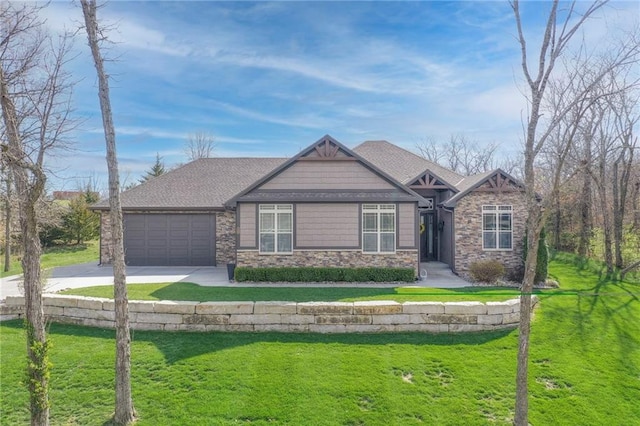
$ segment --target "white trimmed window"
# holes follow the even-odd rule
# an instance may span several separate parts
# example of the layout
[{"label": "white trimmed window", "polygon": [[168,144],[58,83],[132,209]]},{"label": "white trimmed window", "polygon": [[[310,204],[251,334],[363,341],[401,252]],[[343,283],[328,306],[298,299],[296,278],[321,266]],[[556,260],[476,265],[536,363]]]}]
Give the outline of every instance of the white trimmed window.
[{"label": "white trimmed window", "polygon": [[260,253],[292,253],[293,229],[293,206],[290,204],[269,204],[259,206],[259,249]]},{"label": "white trimmed window", "polygon": [[363,252],[370,253],[391,253],[395,252],[396,231],[396,208],[395,204],[363,204],[362,209],[362,244]]},{"label": "white trimmed window", "polygon": [[482,207],[483,246],[483,250],[512,250],[513,236],[513,214],[511,205],[486,205]]}]

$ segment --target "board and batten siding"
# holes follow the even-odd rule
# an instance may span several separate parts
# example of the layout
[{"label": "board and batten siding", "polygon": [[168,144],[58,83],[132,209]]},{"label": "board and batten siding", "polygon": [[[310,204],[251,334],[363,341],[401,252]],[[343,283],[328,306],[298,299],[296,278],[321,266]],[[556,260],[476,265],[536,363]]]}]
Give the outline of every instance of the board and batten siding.
[{"label": "board and batten siding", "polygon": [[257,229],[256,204],[250,203],[242,203],[238,205],[238,224],[237,231],[239,234],[239,246],[247,248],[257,248],[257,243],[256,239]]},{"label": "board and batten siding", "polygon": [[416,248],[416,235],[417,231],[416,210],[417,208],[415,203],[398,203],[398,248]]},{"label": "board and batten siding", "polygon": [[295,210],[295,231],[294,235],[296,248],[360,248],[360,212],[358,204],[313,204],[297,204]]},{"label": "board and batten siding", "polygon": [[270,190],[362,190],[395,189],[393,185],[356,161],[298,161],[285,170],[262,185],[259,189]]}]

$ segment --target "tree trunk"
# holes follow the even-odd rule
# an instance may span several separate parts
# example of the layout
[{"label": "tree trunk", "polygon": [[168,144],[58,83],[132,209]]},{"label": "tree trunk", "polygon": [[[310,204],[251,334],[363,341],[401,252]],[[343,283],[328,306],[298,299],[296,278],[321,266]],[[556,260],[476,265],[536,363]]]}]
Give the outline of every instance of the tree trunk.
[{"label": "tree trunk", "polygon": [[636,231],[640,231],[640,182],[636,182],[634,185],[634,189],[632,195],[632,204],[634,213],[633,218],[633,222],[632,229]]},{"label": "tree trunk", "polygon": [[622,231],[624,216],[624,201],[621,196],[620,192],[621,188],[620,187],[621,183],[618,176],[618,171],[620,167],[620,160],[621,154],[616,161],[613,162],[613,209],[613,243],[615,258],[615,264],[616,268],[623,268],[622,255]]},{"label": "tree trunk", "polygon": [[11,184],[10,172],[6,172],[6,194],[5,217],[5,241],[4,264],[4,272],[8,272],[11,268],[11,223],[12,219],[11,212],[12,207],[11,204]]},{"label": "tree trunk", "polygon": [[554,247],[557,251],[563,249],[561,240],[561,236],[560,236],[562,228],[562,211],[560,201],[560,197],[556,197],[555,209],[554,228]]},{"label": "tree trunk", "polygon": [[[27,163],[24,159],[26,156],[17,125],[17,117],[14,104],[9,95],[4,69],[0,65],[0,101],[8,146],[7,158],[15,180],[23,245],[23,255],[22,262],[27,336],[28,378],[28,386],[30,397],[31,424],[35,426],[49,426],[49,410],[48,387],[49,377],[48,352],[49,346],[46,336],[42,299],[42,289],[40,265],[41,246],[38,233],[35,207],[44,190],[46,178],[42,169],[35,165]],[[27,171],[31,172],[31,177]]]},{"label": "tree trunk", "polygon": [[613,270],[612,236],[611,235],[611,221],[609,212],[606,187],[607,183],[605,179],[606,178],[604,170],[606,166],[603,162],[601,165],[601,172],[600,176],[601,182],[601,201],[603,221],[603,239],[604,259],[607,269],[607,273],[608,275],[612,274]]},{"label": "tree trunk", "polygon": [[631,197],[631,204],[633,207],[633,228],[636,232],[640,232],[640,182],[636,182],[633,186],[633,194]]},{"label": "tree trunk", "polygon": [[120,200],[120,189],[116,148],[115,131],[112,117],[109,93],[108,77],[104,69],[103,60],[98,43],[98,36],[101,32],[97,21],[95,1],[81,0],[87,34],[97,73],[99,85],[99,97],[102,115],[107,154],[109,189],[110,221],[113,252],[114,293],[115,305],[116,335],[116,357],[115,406],[114,423],[121,425],[131,424],[135,419],[135,414],[131,391],[131,347],[126,280],[126,268],[124,259],[122,210]]},{"label": "tree trunk", "polygon": [[585,139],[584,160],[583,178],[581,195],[579,205],[581,221],[580,226],[580,232],[578,248],[578,255],[583,258],[588,258],[593,224],[591,211],[592,205],[592,181],[591,172],[592,158],[591,135],[586,135]]},{"label": "tree trunk", "polygon": [[42,301],[42,289],[40,263],[41,247],[37,230],[35,204],[26,203],[20,209],[20,220],[23,237],[24,252],[22,260],[24,283],[27,338],[28,369],[30,398],[31,424],[40,426],[49,424],[49,406],[48,391],[49,369],[47,357],[49,346],[45,332],[45,322]]}]

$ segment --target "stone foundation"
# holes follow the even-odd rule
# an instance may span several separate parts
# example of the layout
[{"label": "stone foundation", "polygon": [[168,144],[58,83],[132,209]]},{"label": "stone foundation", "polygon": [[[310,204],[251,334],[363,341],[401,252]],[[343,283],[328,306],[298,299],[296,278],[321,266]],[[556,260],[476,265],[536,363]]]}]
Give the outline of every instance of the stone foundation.
[{"label": "stone foundation", "polygon": [[348,268],[371,267],[394,268],[413,268],[417,277],[419,269],[417,250],[398,250],[393,254],[366,254],[359,250],[346,251],[330,250],[295,250],[291,255],[281,255],[261,254],[255,250],[237,250],[237,265],[245,267],[341,267]]},{"label": "stone foundation", "polygon": [[[518,326],[520,315],[519,298],[502,302],[409,302],[401,303],[389,301],[333,302],[187,302],[165,301],[129,301],[130,327],[135,330],[251,332],[262,331],[336,333],[415,332],[446,333],[485,331],[514,328]],[[110,299],[46,294],[44,298],[44,312],[47,320],[61,323],[106,328],[115,328],[114,301]],[[24,296],[7,296],[5,305],[0,305],[0,319],[20,318],[23,314]],[[537,304],[537,297],[532,296],[532,305]]]}]

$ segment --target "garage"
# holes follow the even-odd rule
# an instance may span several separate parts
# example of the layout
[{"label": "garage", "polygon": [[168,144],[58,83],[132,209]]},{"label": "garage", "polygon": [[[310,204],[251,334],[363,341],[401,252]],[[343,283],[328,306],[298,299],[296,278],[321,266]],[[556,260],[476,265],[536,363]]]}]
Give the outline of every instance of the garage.
[{"label": "garage", "polygon": [[214,214],[133,214],[124,214],[124,237],[125,261],[127,265],[136,266],[215,266],[215,249],[216,235]]}]

